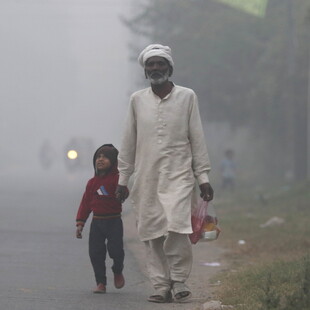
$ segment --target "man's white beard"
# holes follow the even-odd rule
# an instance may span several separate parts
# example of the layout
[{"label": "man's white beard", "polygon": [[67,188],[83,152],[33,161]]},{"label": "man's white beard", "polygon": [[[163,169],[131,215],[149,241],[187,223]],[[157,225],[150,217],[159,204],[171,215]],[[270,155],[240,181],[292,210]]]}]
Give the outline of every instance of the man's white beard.
[{"label": "man's white beard", "polygon": [[[162,84],[168,80],[169,76],[169,71],[165,72],[167,73],[162,74],[160,73],[161,76],[160,77],[152,78],[148,73],[147,76],[149,80],[150,80],[151,84],[156,85],[158,85]],[[155,73],[158,74],[158,73],[159,72]]]}]

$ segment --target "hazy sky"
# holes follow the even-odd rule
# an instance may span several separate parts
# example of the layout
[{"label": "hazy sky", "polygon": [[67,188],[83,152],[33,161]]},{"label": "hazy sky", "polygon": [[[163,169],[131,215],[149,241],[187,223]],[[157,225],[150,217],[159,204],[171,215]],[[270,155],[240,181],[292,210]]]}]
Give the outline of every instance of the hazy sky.
[{"label": "hazy sky", "polygon": [[0,73],[0,137],[1,171],[26,165],[38,165],[38,151],[44,140],[48,139],[61,160],[64,145],[74,136],[93,137],[95,145],[113,141],[118,146],[128,102],[128,97],[130,90],[129,53],[128,49],[129,35],[126,29],[119,20],[119,14],[127,15],[131,8],[131,0],[0,0],[0,40],[1,44]]}]

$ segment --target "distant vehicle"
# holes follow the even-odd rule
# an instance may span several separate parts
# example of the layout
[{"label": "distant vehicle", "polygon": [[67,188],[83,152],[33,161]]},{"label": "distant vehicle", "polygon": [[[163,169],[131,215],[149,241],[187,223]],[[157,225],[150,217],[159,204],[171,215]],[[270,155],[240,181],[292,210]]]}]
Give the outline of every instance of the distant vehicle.
[{"label": "distant vehicle", "polygon": [[89,138],[83,137],[73,137],[65,146],[64,150],[65,160],[65,165],[67,169],[71,172],[78,170],[88,169],[92,166],[92,158],[95,151],[94,149],[94,145],[93,141]]}]

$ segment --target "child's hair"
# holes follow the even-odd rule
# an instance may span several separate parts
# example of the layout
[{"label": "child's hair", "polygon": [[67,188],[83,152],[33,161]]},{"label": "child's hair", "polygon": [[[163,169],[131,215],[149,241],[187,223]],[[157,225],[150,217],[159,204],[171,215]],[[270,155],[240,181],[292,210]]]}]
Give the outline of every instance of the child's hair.
[{"label": "child's hair", "polygon": [[118,150],[111,144],[105,144],[103,145],[97,149],[93,157],[93,165],[95,169],[95,162],[100,153],[101,154],[102,154],[110,160],[111,164],[111,166],[114,166],[117,162]]}]

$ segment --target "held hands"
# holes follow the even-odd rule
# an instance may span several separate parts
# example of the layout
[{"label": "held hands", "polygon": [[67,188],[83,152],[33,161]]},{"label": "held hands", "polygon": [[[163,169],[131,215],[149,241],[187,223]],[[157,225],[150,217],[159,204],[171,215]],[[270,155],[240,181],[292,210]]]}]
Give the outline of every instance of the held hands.
[{"label": "held hands", "polygon": [[81,239],[82,239],[82,235],[83,227],[82,225],[78,225],[76,231],[76,238]]},{"label": "held hands", "polygon": [[116,191],[115,195],[116,193],[116,198],[122,203],[127,199],[129,195],[129,191],[127,187],[128,186],[118,185],[117,186]]},{"label": "held hands", "polygon": [[211,201],[213,198],[214,191],[213,190],[210,184],[211,183],[204,183],[199,186],[200,188],[201,193],[200,196],[204,201]]}]

